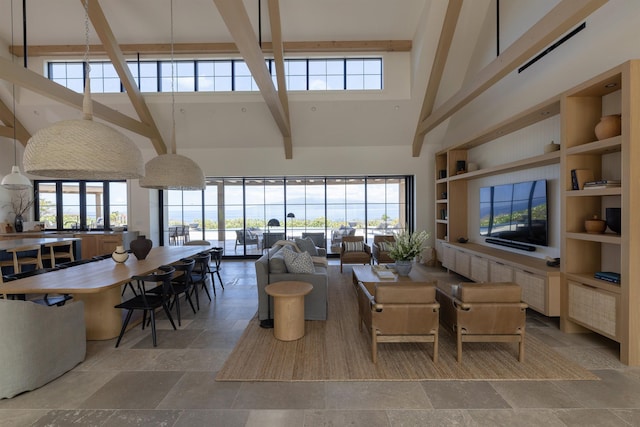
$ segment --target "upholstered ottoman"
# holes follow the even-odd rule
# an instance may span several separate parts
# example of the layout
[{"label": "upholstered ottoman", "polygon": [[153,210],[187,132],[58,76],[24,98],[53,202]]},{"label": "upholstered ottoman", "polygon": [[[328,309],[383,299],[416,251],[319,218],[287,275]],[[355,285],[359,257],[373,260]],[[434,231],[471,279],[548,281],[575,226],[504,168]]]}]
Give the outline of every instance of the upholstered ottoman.
[{"label": "upholstered ottoman", "polygon": [[440,321],[447,330],[456,334],[457,342],[457,359],[460,363],[462,356],[462,342],[519,342],[519,361],[524,361],[524,341],[527,304],[521,302],[521,289],[519,285],[510,282],[500,283],[464,283],[455,285],[447,284],[438,284],[436,298],[440,305]]}]

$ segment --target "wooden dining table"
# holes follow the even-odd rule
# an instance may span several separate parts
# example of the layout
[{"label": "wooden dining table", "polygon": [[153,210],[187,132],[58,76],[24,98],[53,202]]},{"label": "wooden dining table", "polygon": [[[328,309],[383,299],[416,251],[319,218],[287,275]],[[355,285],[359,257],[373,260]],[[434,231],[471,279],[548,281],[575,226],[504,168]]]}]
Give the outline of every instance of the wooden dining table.
[{"label": "wooden dining table", "polygon": [[132,276],[149,274],[160,266],[176,262],[183,258],[192,256],[211,247],[207,246],[162,246],[152,248],[145,260],[138,260],[132,253],[125,263],[116,263],[110,258],[53,271],[0,284],[0,293],[5,295],[14,294],[71,294],[75,300],[83,301],[85,305],[85,322],[88,340],[104,340],[118,337],[122,324],[122,310],[113,307],[122,301],[121,290],[122,286],[129,282]]}]

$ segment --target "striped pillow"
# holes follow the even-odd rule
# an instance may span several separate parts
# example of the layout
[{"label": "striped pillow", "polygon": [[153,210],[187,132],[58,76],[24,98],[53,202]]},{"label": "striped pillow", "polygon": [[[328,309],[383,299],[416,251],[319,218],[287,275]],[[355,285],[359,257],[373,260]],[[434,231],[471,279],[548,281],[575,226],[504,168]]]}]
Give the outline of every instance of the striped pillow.
[{"label": "striped pillow", "polygon": [[363,252],[364,250],[364,242],[362,241],[346,241],[345,243],[344,241],[345,248],[345,252]]},{"label": "striped pillow", "polygon": [[381,252],[387,252],[389,251],[393,248],[393,244],[391,242],[387,241],[381,241],[377,243],[377,244]]}]

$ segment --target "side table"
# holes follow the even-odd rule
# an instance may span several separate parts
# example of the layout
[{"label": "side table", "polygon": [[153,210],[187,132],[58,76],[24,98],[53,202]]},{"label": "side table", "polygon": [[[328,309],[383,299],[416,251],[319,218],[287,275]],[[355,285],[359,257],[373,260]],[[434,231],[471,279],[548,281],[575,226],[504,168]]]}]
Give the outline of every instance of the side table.
[{"label": "side table", "polygon": [[274,337],[279,340],[284,341],[291,341],[299,339],[304,336],[304,296],[311,292],[313,287],[310,283],[298,281],[281,281],[266,286],[265,290],[267,294],[274,297]]}]

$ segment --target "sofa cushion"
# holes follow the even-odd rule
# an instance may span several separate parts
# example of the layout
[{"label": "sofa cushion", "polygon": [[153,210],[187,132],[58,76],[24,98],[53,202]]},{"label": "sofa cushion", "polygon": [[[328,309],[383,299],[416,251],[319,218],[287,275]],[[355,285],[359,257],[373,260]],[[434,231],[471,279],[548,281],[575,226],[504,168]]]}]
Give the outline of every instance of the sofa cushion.
[{"label": "sofa cushion", "polygon": [[457,296],[460,301],[467,303],[508,303],[521,302],[521,289],[519,285],[512,283],[465,283],[458,284]]},{"label": "sofa cushion", "polygon": [[364,242],[362,241],[346,241],[345,243],[344,241],[345,252],[363,252],[364,250]]},{"label": "sofa cushion", "polygon": [[318,256],[318,252],[314,242],[313,241],[310,237],[305,237],[307,238],[296,238],[295,241],[296,244],[299,249],[304,252],[308,252],[311,256]]},{"label": "sofa cushion", "polygon": [[287,273],[287,267],[284,258],[284,249],[281,249],[277,251],[269,256],[269,273],[277,274],[280,273]]},{"label": "sofa cushion", "polygon": [[289,249],[283,249],[284,260],[289,273],[306,273],[311,274],[315,272],[315,268],[311,256],[308,252],[303,252],[297,253]]}]

